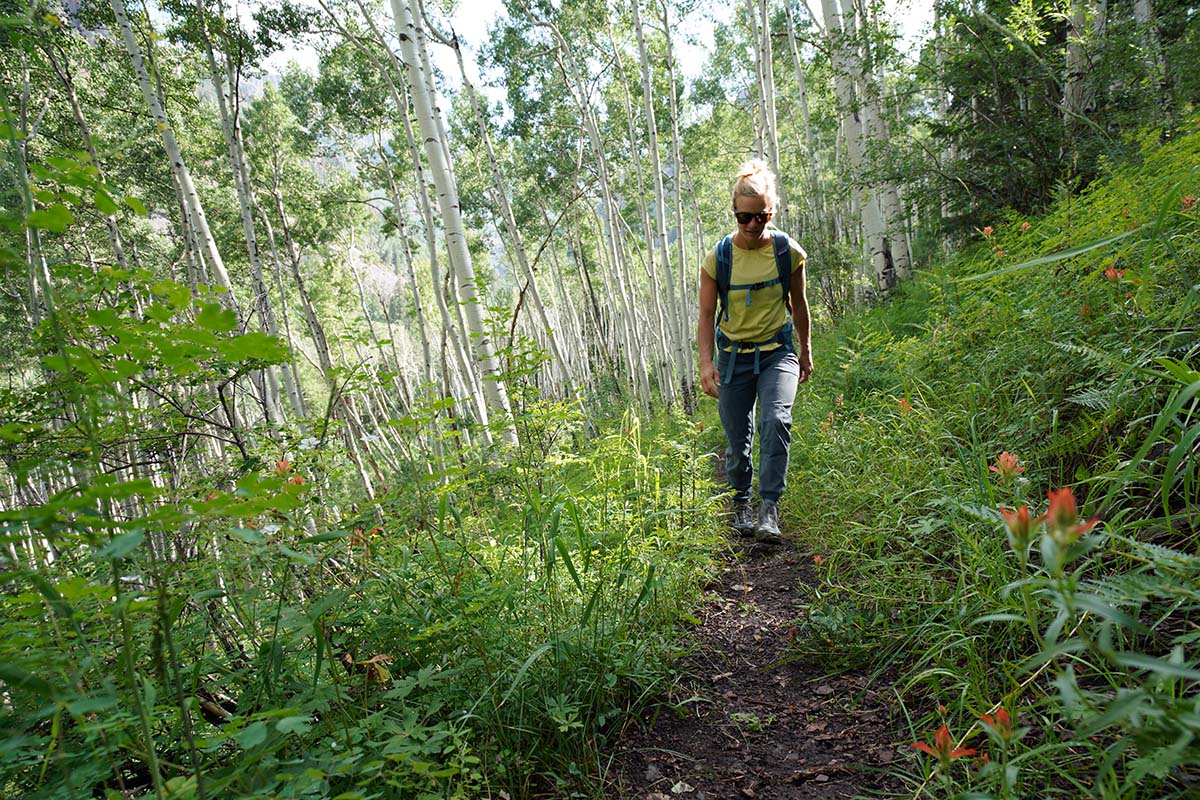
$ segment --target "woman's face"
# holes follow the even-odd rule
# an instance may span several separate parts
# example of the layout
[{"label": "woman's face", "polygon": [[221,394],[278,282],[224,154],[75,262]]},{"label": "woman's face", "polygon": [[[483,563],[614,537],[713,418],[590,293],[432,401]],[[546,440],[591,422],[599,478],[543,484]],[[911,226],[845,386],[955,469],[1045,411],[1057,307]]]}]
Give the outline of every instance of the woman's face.
[{"label": "woman's face", "polygon": [[734,199],[733,210],[739,229],[745,237],[751,240],[761,238],[773,210],[770,205],[767,197],[759,195],[753,196],[738,195]]}]

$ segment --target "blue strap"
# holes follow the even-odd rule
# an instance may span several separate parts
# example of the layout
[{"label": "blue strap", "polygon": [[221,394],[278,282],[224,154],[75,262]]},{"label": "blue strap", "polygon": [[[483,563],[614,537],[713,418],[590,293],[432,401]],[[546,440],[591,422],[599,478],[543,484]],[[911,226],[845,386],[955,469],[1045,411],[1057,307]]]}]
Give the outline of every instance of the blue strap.
[{"label": "blue strap", "polygon": [[736,360],[740,353],[742,347],[754,347],[754,375],[760,374],[760,364],[761,348],[768,344],[776,343],[788,348],[791,344],[794,329],[790,317],[776,334],[768,340],[757,342],[736,342],[731,340],[717,327],[716,332],[716,345],[719,351],[725,351],[725,347],[733,347],[727,353],[728,359],[724,373],[721,377],[723,385],[731,382],[734,374]]},{"label": "blue strap", "polygon": [[[761,346],[776,342],[786,345],[790,341],[792,330],[790,296],[791,262],[791,249],[787,234],[776,232],[771,235],[778,277],[752,284],[732,284],[733,245],[731,236],[725,236],[715,248],[716,273],[719,303],[718,321],[715,327],[717,348],[724,351],[727,346],[733,345],[722,382],[727,383],[732,380],[736,358],[741,347],[753,346],[755,357],[754,374],[759,374]],[[781,285],[784,305],[788,313],[788,320],[775,336],[763,342],[734,342],[728,339],[720,328],[720,320],[728,321],[728,293],[733,289],[746,290],[746,306],[750,306],[752,291],[770,287],[777,284]]]}]

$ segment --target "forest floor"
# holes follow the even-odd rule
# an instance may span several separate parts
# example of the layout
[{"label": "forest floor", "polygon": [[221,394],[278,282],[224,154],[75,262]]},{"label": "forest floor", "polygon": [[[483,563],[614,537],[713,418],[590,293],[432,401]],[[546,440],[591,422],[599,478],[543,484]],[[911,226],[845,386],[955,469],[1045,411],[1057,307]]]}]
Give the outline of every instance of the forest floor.
[{"label": "forest floor", "polygon": [[819,664],[789,659],[788,645],[805,616],[803,585],[816,583],[813,557],[785,530],[786,544],[773,547],[755,544],[752,539],[736,539],[732,558],[705,591],[705,600],[695,614],[701,621],[689,635],[688,653],[677,666],[680,678],[669,696],[650,706],[617,745],[609,775],[612,787],[608,795],[626,800],[724,800],[728,798],[766,798],[770,800],[845,798],[863,794],[892,794],[902,787],[890,768],[906,740],[890,714],[891,685],[885,678],[871,682],[866,672],[827,673]]}]

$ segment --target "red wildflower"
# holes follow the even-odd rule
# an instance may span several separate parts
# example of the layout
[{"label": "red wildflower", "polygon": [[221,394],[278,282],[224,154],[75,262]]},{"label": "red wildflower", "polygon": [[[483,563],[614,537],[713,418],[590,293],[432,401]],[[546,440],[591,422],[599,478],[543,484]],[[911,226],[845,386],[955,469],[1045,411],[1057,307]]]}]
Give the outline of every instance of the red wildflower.
[{"label": "red wildflower", "polygon": [[911,404],[907,398],[901,398],[898,402],[898,406],[901,412],[905,414],[909,414],[913,413],[913,408]]},{"label": "red wildflower", "polygon": [[285,474],[290,470],[291,462],[287,459],[281,459],[276,462],[276,474],[281,476]]},{"label": "red wildflower", "polygon": [[1026,221],[1023,221],[1020,226],[1021,232],[1026,232],[1032,227],[1030,222]]},{"label": "red wildflower", "polygon": [[1035,521],[1031,517],[1028,506],[1023,505],[1015,510],[1002,507],[998,509],[1004,518],[1007,527],[1010,546],[1019,553],[1024,552],[1032,538]]},{"label": "red wildflower", "polygon": [[1197,196],[1194,194],[1188,194],[1183,197],[1181,203],[1182,211],[1186,213],[1194,210],[1197,205]]},{"label": "red wildflower", "polygon": [[1014,733],[1014,729],[1010,715],[1005,708],[1001,707],[996,711],[995,717],[989,714],[980,714],[979,718],[983,724],[995,732],[1002,738],[1006,740],[1010,738]]},{"label": "red wildflower", "polygon": [[1063,545],[1075,542],[1085,533],[1097,524],[1099,517],[1094,518],[1084,523],[1078,523],[1078,509],[1073,493],[1068,486],[1048,492],[1049,506],[1047,512],[1039,517],[1034,522],[1045,521],[1049,532],[1058,544]]},{"label": "red wildflower", "polygon": [[819,566],[823,564],[826,560],[823,556],[819,555],[813,555],[813,563]]},{"label": "red wildflower", "polygon": [[911,743],[914,747],[938,758],[942,768],[948,766],[951,760],[977,754],[974,748],[955,747],[947,726],[944,724],[936,731],[933,745],[923,742]]},{"label": "red wildflower", "polygon": [[991,236],[994,232],[993,226],[985,226],[982,230],[982,234],[985,238]]},{"label": "red wildflower", "polygon": [[1111,283],[1115,284],[1122,280],[1126,272],[1126,269],[1118,269],[1110,267],[1110,268],[1105,269],[1104,274],[1105,279]]},{"label": "red wildflower", "polygon": [[1092,310],[1089,304],[1083,304],[1079,310],[1079,316],[1085,318],[1090,315]]},{"label": "red wildflower", "polygon": [[1007,483],[1010,481],[1018,474],[1025,471],[1025,467],[1019,466],[1017,456],[1005,451],[998,455],[994,465],[989,466],[989,470],[997,473],[1002,482]]},{"label": "red wildflower", "polygon": [[292,477],[288,479],[288,483],[297,486],[301,486],[305,484],[305,479],[301,476],[297,475]]},{"label": "red wildflower", "polygon": [[994,251],[994,257],[998,258],[1002,258],[1007,254],[1004,250],[997,248]]}]

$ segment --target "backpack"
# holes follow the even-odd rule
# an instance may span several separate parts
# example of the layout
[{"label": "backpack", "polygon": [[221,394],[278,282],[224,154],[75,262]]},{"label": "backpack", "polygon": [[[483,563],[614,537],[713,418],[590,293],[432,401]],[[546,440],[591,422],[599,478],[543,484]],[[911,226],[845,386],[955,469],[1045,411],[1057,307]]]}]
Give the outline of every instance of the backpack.
[{"label": "backpack", "polygon": [[[778,275],[772,279],[751,284],[731,284],[733,255],[732,237],[728,234],[718,244],[715,251],[716,265],[716,277],[719,305],[715,335],[717,348],[723,350],[730,346],[743,347],[754,346],[754,372],[758,375],[761,346],[777,342],[790,348],[792,339],[792,330],[790,296],[791,270],[791,251],[788,236],[780,231],[772,234],[773,247]],[[720,328],[720,319],[728,320],[728,294],[731,289],[747,290],[746,305],[750,305],[751,291],[768,287],[777,284],[781,286],[784,304],[788,312],[788,318],[781,330],[769,339],[761,342],[736,342],[729,339]],[[724,382],[732,380],[735,358],[729,358],[725,376],[721,376]]]}]

